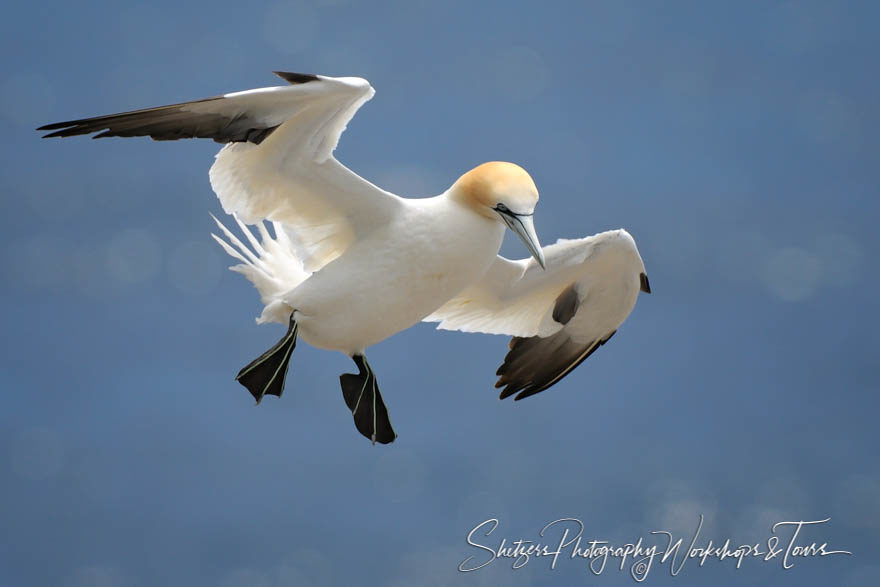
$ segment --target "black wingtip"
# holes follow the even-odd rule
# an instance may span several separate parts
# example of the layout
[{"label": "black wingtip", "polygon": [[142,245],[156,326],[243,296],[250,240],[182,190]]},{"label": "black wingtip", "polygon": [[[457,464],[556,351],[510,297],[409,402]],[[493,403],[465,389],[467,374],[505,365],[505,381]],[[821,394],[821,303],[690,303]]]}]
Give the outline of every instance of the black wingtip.
[{"label": "black wingtip", "polygon": [[56,125],[47,125],[36,129],[38,131],[46,131],[51,130],[55,131],[44,135],[40,138],[53,138],[62,137],[66,136],[64,132],[68,129],[65,127],[60,130],[54,130],[60,127]]},{"label": "black wingtip", "polygon": [[71,122],[61,122],[57,123],[53,123],[44,125],[35,129],[37,131],[44,131],[55,130],[66,127],[71,126]]},{"label": "black wingtip", "polygon": [[641,291],[650,294],[651,290],[647,274],[643,272],[640,275],[640,287]]},{"label": "black wingtip", "polygon": [[528,397],[530,397],[546,389],[546,387],[542,387],[536,389],[525,391],[520,392],[519,394],[514,397],[514,401],[516,402]]},{"label": "black wingtip", "polygon": [[561,331],[544,339],[538,336],[526,338],[514,337],[511,349],[498,371],[500,378],[495,384],[495,388],[504,387],[499,396],[500,401],[517,394],[513,401],[518,401],[548,389],[560,381],[576,368],[597,349],[613,337],[616,331],[611,332],[603,338],[583,346],[572,342],[565,331]]},{"label": "black wingtip", "polygon": [[48,124],[37,128],[36,131],[54,131],[42,136],[42,138],[64,138],[72,136],[76,136],[95,132],[95,130],[82,130],[78,125],[85,121],[77,120],[64,122]]},{"label": "black wingtip", "polygon": [[301,84],[319,80],[318,76],[314,74],[277,71],[273,71],[274,74],[291,84]]}]

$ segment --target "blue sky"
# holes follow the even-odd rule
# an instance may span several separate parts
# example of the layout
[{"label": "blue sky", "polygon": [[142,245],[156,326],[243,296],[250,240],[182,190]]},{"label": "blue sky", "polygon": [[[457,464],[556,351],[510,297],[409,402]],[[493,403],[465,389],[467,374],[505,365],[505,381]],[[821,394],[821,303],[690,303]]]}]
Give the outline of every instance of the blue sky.
[{"label": "blue sky", "polygon": [[[155,3],[8,3],[1,23],[0,115],[4,241],[0,276],[6,340],[0,371],[3,393],[0,414],[0,584],[11,585],[113,586],[472,585],[633,584],[614,567],[593,578],[581,561],[533,561],[515,572],[505,560],[464,575],[455,568],[479,551],[464,541],[473,526],[498,517],[497,537],[535,539],[543,524],[565,516],[581,519],[587,536],[623,543],[665,529],[690,539],[702,513],[705,539],[765,543],[775,521],[832,519],[806,538],[855,554],[801,560],[787,572],[775,561],[690,563],[674,578],[667,563],[652,570],[647,581],[659,585],[869,585],[880,573],[880,468],[875,445],[878,402],[877,233],[880,137],[877,6],[869,2],[476,3],[382,2]],[[624,226],[638,241],[653,286],[612,341],[553,389],[523,402],[498,402],[493,373],[506,352],[507,338],[436,331],[423,323],[369,350],[399,438],[391,447],[370,446],[354,429],[336,378],[353,367],[345,356],[298,345],[283,399],[270,398],[258,407],[233,376],[282,334],[279,326],[255,326],[260,299],[210,239],[211,213],[222,214],[206,178],[216,145],[208,141],[101,140],[42,141],[32,129],[42,124],[275,84],[273,69],[366,77],[378,92],[349,125],[337,157],[373,182],[411,197],[437,194],[464,171],[485,160],[511,160],[529,169],[543,195],[535,222],[544,243]],[[528,253],[511,238],[502,251],[518,259]]]}]

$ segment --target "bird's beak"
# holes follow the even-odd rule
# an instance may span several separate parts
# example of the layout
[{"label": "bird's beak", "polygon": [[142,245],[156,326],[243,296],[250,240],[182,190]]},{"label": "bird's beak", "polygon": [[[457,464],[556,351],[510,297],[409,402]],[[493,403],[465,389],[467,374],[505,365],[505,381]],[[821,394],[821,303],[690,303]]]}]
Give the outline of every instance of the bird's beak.
[{"label": "bird's beak", "polygon": [[545,269],[545,261],[544,254],[534,227],[532,215],[519,215],[509,212],[499,212],[499,214],[506,224],[523,242],[531,254],[540,266]]}]

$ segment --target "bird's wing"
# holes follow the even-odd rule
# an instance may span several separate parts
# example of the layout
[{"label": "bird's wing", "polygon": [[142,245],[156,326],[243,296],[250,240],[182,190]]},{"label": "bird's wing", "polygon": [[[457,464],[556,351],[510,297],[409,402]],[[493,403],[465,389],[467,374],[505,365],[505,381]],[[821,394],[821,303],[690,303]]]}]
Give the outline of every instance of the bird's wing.
[{"label": "bird's wing", "polygon": [[590,281],[590,266],[584,262],[592,253],[595,236],[577,240],[563,240],[543,248],[547,269],[542,269],[533,258],[513,261],[499,256],[479,281],[466,288],[425,319],[430,322],[439,322],[438,329],[522,336],[549,336],[561,328],[562,324],[552,318],[557,299],[576,281]]},{"label": "bird's wing", "polygon": [[61,137],[97,133],[93,138],[120,136],[149,136],[157,140],[173,140],[185,138],[211,138],[226,145],[218,154],[210,172],[211,183],[225,211],[250,224],[265,220],[283,223],[307,272],[316,270],[340,255],[353,241],[382,225],[401,204],[401,199],[377,187],[348,169],[332,156],[340,136],[359,107],[375,94],[367,80],[359,78],[336,78],[307,74],[275,72],[291,85],[255,89],[194,101],[118,114],[51,124],[37,129],[53,131],[45,137]]},{"label": "bird's wing", "polygon": [[576,240],[563,240],[544,248],[547,270],[542,270],[533,259],[514,261],[499,257],[479,282],[470,286],[425,319],[434,322],[442,329],[514,335],[504,363],[498,370],[499,379],[495,387],[507,386],[501,393],[502,399],[519,391],[518,399],[534,394],[556,383],[611,337],[633,309],[639,290],[648,291],[644,267],[632,237],[625,230],[615,230]]}]

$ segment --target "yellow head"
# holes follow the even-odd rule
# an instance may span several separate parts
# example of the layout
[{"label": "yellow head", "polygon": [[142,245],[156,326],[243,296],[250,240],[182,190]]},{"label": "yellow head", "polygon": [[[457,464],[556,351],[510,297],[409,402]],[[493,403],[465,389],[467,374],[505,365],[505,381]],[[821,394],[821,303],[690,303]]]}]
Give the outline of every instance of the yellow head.
[{"label": "yellow head", "polygon": [[479,213],[488,217],[495,217],[494,209],[501,204],[515,213],[532,214],[539,198],[534,181],[523,168],[513,163],[496,161],[482,164],[461,176],[454,184],[452,190],[459,199]]},{"label": "yellow head", "polygon": [[503,222],[521,238],[538,263],[544,268],[544,256],[534,228],[532,219],[539,196],[534,181],[524,169],[514,163],[494,161],[482,164],[461,176],[450,189],[449,195],[483,216]]}]

